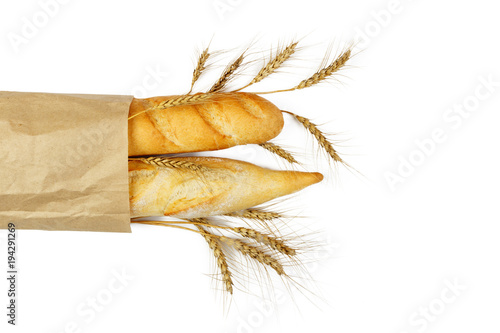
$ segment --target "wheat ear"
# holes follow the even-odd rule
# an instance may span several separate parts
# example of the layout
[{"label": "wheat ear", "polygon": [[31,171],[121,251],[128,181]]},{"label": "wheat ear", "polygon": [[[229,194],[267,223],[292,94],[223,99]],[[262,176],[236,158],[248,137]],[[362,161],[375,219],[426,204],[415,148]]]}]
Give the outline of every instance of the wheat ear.
[{"label": "wheat ear", "polygon": [[[264,265],[266,265],[272,268],[280,275],[284,275],[285,273],[283,267],[279,261],[275,258],[261,250],[257,247],[247,243],[240,239],[237,239],[221,235],[214,235],[207,232],[211,237],[215,237],[219,240],[227,245],[232,247],[240,252],[244,255],[248,256],[253,259]],[[205,218],[197,218],[190,220],[199,228],[204,228],[199,224],[201,223],[206,225],[210,222]]]},{"label": "wheat ear", "polygon": [[323,68],[314,74],[309,78],[302,81],[294,89],[301,89],[309,87],[322,81],[329,77],[334,73],[341,69],[350,58],[351,54],[351,49],[348,49],[337,58],[328,66]]},{"label": "wheat ear", "polygon": [[279,90],[264,92],[258,92],[255,94],[266,94],[282,92],[286,92],[306,88],[316,84],[330,77],[335,73],[341,69],[351,57],[352,52],[351,48],[349,48],[345,51],[331,63],[327,66],[322,68],[310,77],[301,81],[297,86],[287,89]]},{"label": "wheat ear", "polygon": [[205,48],[203,52],[199,55],[198,60],[196,67],[193,72],[192,82],[191,85],[190,90],[188,94],[192,92],[194,85],[196,82],[200,77],[206,68],[206,63],[210,56],[210,55],[209,51],[208,53],[209,47]]},{"label": "wheat ear", "polygon": [[280,276],[285,274],[283,267],[279,261],[268,254],[261,250],[257,247],[249,244],[239,239],[222,236],[219,238],[226,244],[231,246],[240,252],[244,255],[248,256],[262,264],[273,268]]},{"label": "wheat ear", "polygon": [[227,216],[244,218],[251,219],[259,220],[264,222],[265,221],[281,218],[284,217],[280,214],[275,212],[269,212],[254,208],[252,209],[248,209],[238,212],[236,212],[225,214]]},{"label": "wheat ear", "polygon": [[239,91],[261,81],[265,78],[274,73],[277,69],[281,67],[283,63],[290,59],[291,56],[295,53],[298,42],[292,42],[286,47],[280,51],[278,51],[275,57],[270,60],[263,68],[261,68],[257,75],[245,86],[236,91]]},{"label": "wheat ear", "polygon": [[182,105],[196,104],[205,101],[213,96],[213,94],[207,93],[200,93],[192,95],[184,95],[170,99],[164,101],[157,105],[152,108],[155,110],[159,110]]},{"label": "wheat ear", "polygon": [[339,162],[345,164],[345,163],[340,157],[337,152],[333,147],[333,146],[325,136],[318,128],[317,126],[308,119],[287,111],[281,111],[291,115],[298,121],[313,135],[319,144],[328,154],[335,162]]},{"label": "wheat ear", "polygon": [[210,233],[204,228],[200,225],[196,225],[196,226],[203,236],[208,244],[214,255],[216,259],[218,267],[221,272],[226,291],[232,294],[233,292],[233,283],[226,258],[221,246],[220,242],[217,237]]},{"label": "wheat ear", "polygon": [[230,80],[234,77],[235,73],[237,70],[242,64],[245,57],[245,53],[242,53],[236,60],[226,67],[226,68],[219,78],[214,84],[208,92],[209,93],[213,93],[217,92],[222,91]]},{"label": "wheat ear", "polygon": [[271,152],[293,164],[298,164],[298,161],[294,158],[292,154],[281,147],[273,143],[269,142],[266,142],[258,145]]},{"label": "wheat ear", "polygon": [[191,105],[200,103],[208,100],[214,95],[211,93],[200,93],[192,95],[188,94],[175,97],[164,101],[156,105],[128,117],[128,120],[132,119],[142,114],[150,111],[163,110],[172,107],[186,105]]},{"label": "wheat ear", "polygon": [[129,160],[138,160],[148,164],[161,167],[180,169],[185,169],[193,171],[204,171],[208,170],[208,168],[193,162],[181,160],[173,158],[161,157],[149,157],[145,158],[129,158]]},{"label": "wheat ear", "polygon": [[296,253],[295,249],[291,248],[285,244],[283,240],[264,234],[253,229],[241,227],[235,227],[229,229],[239,234],[244,237],[252,239],[260,243],[264,244],[277,251],[281,253],[286,255],[291,256],[295,255]]},{"label": "wheat ear", "polygon": [[183,223],[191,223],[199,227],[208,226],[206,227],[221,229],[229,230],[242,236],[247,238],[252,239],[261,244],[266,245],[275,250],[285,255],[292,256],[296,254],[296,250],[286,245],[284,241],[276,237],[266,234],[260,232],[254,229],[242,227],[234,227],[215,225],[211,224],[207,218],[195,218]]}]

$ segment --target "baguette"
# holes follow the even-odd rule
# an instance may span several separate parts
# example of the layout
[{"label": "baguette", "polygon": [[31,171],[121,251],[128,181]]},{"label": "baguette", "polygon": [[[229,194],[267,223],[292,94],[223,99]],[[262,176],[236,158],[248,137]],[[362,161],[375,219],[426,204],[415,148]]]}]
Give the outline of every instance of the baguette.
[{"label": "baguette", "polygon": [[319,173],[314,172],[276,171],[264,168],[245,162],[229,159],[209,157],[181,157],[165,159],[170,165],[161,167],[160,163],[150,165],[142,160],[129,160],[129,189],[131,213],[132,218],[151,216],[169,216],[179,218],[188,219],[228,214],[252,207],[281,196],[290,194],[322,180],[323,176]]},{"label": "baguette", "polygon": [[153,109],[164,102],[177,96],[156,97],[145,99],[134,99],[130,107],[130,116],[138,115],[129,120],[128,136],[129,142],[129,156],[153,155],[217,150],[243,144],[256,144],[263,143],[277,136],[283,128],[283,117],[281,111],[272,103],[256,94],[239,92],[231,93],[214,93],[210,99],[195,104],[174,106],[164,109]]}]

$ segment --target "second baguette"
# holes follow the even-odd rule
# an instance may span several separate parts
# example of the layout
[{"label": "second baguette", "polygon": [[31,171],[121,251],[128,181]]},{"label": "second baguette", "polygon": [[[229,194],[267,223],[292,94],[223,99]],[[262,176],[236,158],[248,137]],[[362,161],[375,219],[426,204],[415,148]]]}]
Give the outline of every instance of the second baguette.
[{"label": "second baguette", "polygon": [[[281,196],[290,194],[322,180],[323,176],[319,173],[312,172],[284,171],[271,170],[245,162],[230,159],[210,157],[180,157],[169,159],[172,167],[164,167],[145,163],[139,160],[129,161],[129,189],[131,212],[131,217],[158,216],[170,216],[180,218],[196,218],[227,214],[250,208]],[[193,166],[204,169],[197,171]]]}]

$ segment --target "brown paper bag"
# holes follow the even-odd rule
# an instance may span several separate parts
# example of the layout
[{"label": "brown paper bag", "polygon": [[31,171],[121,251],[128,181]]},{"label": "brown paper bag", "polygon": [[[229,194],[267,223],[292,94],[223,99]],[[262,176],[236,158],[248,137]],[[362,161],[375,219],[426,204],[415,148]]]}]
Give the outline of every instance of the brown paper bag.
[{"label": "brown paper bag", "polygon": [[39,93],[0,92],[0,228],[5,228],[10,223],[14,223],[18,229],[130,232],[128,176],[128,164],[127,119],[132,96],[71,95]]}]

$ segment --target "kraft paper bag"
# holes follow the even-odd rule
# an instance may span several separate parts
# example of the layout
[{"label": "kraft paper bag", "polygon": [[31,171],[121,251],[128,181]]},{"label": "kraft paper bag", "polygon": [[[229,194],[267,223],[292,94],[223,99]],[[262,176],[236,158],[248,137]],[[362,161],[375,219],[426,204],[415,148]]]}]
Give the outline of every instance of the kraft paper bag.
[{"label": "kraft paper bag", "polygon": [[6,92],[0,92],[0,228],[6,228],[9,223],[14,223],[18,229],[124,232],[130,232],[128,173],[128,147],[127,128],[129,108],[133,96],[82,95]]}]

